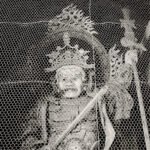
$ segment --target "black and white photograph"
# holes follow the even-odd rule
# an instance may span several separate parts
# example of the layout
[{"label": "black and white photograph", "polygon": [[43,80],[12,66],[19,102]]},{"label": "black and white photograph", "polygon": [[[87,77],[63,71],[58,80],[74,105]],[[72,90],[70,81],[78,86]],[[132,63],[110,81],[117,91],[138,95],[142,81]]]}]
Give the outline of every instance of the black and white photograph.
[{"label": "black and white photograph", "polygon": [[1,150],[150,150],[150,0],[1,0],[1,50],[1,75],[0,82],[1,108]]}]

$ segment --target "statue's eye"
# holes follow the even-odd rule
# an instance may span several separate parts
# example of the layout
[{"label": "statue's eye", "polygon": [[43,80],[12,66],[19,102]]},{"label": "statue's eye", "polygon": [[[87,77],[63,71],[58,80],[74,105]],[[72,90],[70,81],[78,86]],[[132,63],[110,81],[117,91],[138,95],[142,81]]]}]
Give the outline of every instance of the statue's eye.
[{"label": "statue's eye", "polygon": [[76,81],[78,79],[75,77],[71,80]]},{"label": "statue's eye", "polygon": [[62,81],[66,81],[66,78],[63,78]]}]

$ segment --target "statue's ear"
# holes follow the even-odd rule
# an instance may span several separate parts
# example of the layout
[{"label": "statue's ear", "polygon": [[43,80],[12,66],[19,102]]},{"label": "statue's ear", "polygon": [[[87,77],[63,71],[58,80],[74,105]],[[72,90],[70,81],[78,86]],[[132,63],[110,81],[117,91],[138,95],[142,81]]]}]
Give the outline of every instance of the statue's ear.
[{"label": "statue's ear", "polygon": [[59,86],[58,88],[58,83],[56,82],[58,82],[56,78],[56,75],[53,79],[52,84],[53,90],[53,94],[57,94],[60,93]]},{"label": "statue's ear", "polygon": [[88,74],[88,78],[86,92],[88,93],[92,93],[95,89],[95,71],[94,70],[90,70]]}]

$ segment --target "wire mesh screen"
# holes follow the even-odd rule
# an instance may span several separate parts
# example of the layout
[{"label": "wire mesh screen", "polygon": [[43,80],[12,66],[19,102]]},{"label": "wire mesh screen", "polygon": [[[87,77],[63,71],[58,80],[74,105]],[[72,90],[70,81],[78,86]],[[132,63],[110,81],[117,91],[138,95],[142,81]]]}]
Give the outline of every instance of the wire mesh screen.
[{"label": "wire mesh screen", "polygon": [[[149,59],[149,42],[145,37],[145,32],[146,26],[149,20],[148,15],[149,1],[138,1],[132,2],[128,1],[107,1],[85,0],[79,1],[71,0],[56,1],[4,1],[2,4],[2,14],[3,22],[1,22],[2,31],[1,76],[0,80],[2,112],[1,121],[2,136],[1,145],[2,150],[51,150],[52,148],[60,150],[102,150],[106,145],[107,136],[103,124],[101,113],[101,108],[97,102],[79,123],[75,125],[71,131],[62,139],[56,147],[54,147],[60,136],[88,105],[93,100],[95,96],[105,85],[109,85],[110,69],[109,51],[115,44],[122,54],[126,53],[127,49],[122,47],[120,40],[125,34],[119,19],[123,19],[122,8],[128,7],[130,11],[132,19],[135,19],[136,28],[134,32],[139,42],[142,41],[147,50],[139,55],[137,66],[140,80],[141,92],[143,96],[144,109],[148,131],[148,136],[150,131],[150,97],[149,70],[150,66]],[[116,87],[108,92],[99,101],[105,102],[107,116],[103,116],[106,123],[108,118],[110,122],[109,130],[113,127],[115,133],[114,139],[109,149],[112,150],[142,150],[147,149],[145,140],[150,140],[145,138],[142,121],[136,86],[136,82],[133,78],[127,89],[120,89]],[[96,23],[93,26],[97,32],[96,40],[83,34],[79,31],[76,33],[71,33],[69,49],[64,48],[65,43],[63,38],[63,34],[58,35],[52,34],[48,37],[48,25],[49,21],[61,13],[64,8],[72,3],[76,4],[78,9],[83,11],[85,16],[90,16],[90,19]],[[68,63],[70,56],[72,59],[71,64],[76,54],[76,50],[87,51],[85,59],[86,67],[82,66],[79,72],[77,70],[69,71],[62,76],[59,72],[57,67],[58,63],[63,67]],[[125,93],[133,98],[133,104],[126,119],[125,118],[115,119],[116,115],[120,116],[123,112],[117,113],[117,109],[124,106],[122,99],[126,99]],[[64,56],[60,58],[55,59],[56,64],[53,71],[48,72],[44,69],[52,67],[49,59],[47,55],[57,51],[58,46],[63,49]],[[70,51],[72,48],[74,53],[67,57],[65,51]],[[61,89],[65,83],[72,85],[67,85],[67,89]],[[73,97],[69,97],[67,93],[74,93]],[[113,139],[113,132],[111,132],[110,139]],[[79,65],[80,58],[75,62]],[[122,92],[117,96],[117,90]],[[117,102],[118,99],[120,106],[116,106]],[[125,106],[130,107],[128,101]],[[79,79],[78,84],[74,82]],[[65,72],[65,67],[61,72]],[[111,83],[109,87],[114,87]],[[95,46],[98,42],[99,46]],[[78,47],[73,47],[78,44]],[[66,61],[63,59],[69,59]]]}]

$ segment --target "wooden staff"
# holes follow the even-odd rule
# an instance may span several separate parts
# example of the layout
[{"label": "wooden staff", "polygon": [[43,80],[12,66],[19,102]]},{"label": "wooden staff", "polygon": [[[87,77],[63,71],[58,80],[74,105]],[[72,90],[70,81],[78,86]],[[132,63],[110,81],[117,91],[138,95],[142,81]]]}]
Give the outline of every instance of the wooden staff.
[{"label": "wooden staff", "polygon": [[142,122],[144,134],[145,139],[146,147],[147,150],[150,150],[150,141],[148,129],[146,117],[144,108],[143,99],[141,91],[140,82],[137,70],[136,64],[133,60],[132,62],[132,66],[134,74],[135,84],[136,84],[136,88],[138,99],[140,110],[140,111]]},{"label": "wooden staff", "polygon": [[[76,118],[68,127],[60,136],[56,142],[55,143],[53,147],[52,145],[52,150],[56,150],[56,149],[58,146],[63,140],[75,127],[91,110],[95,105],[97,101],[97,100],[101,100],[105,93],[107,92],[108,88],[107,86],[104,86],[96,95],[87,105],[84,109]],[[48,145],[50,146],[51,145],[50,140]]]}]

